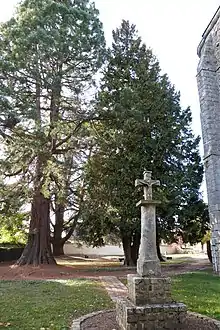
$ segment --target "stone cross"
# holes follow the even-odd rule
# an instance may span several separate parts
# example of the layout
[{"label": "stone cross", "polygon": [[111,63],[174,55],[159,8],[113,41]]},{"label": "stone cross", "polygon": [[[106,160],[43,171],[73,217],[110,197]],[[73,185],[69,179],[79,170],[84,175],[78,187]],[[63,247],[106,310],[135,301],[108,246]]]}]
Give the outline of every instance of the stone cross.
[{"label": "stone cross", "polygon": [[144,200],[152,200],[152,186],[155,185],[160,186],[160,181],[158,180],[152,180],[151,175],[152,177],[152,172],[150,171],[145,171],[144,174],[144,179],[136,179],[135,182],[135,187],[142,186],[143,186],[144,192]]},{"label": "stone cross", "polygon": [[160,263],[157,256],[156,241],[156,205],[161,203],[152,199],[152,185],[160,185],[160,180],[152,180],[152,172],[148,171],[144,171],[144,179],[139,179],[135,180],[135,186],[138,187],[143,186],[144,192],[144,199],[143,199],[137,203],[137,206],[141,206],[141,239],[139,253],[139,257],[137,263],[137,270],[138,274],[145,277],[154,275],[155,276],[161,273]]},{"label": "stone cross", "polygon": [[140,187],[144,189],[144,199],[141,199],[136,205],[141,207],[141,242],[139,252],[139,257],[137,263],[137,274],[129,274],[127,278],[128,280],[128,297],[122,297],[116,300],[116,317],[120,330],[155,329],[185,329],[186,307],[185,305],[173,302],[171,294],[171,280],[161,275],[161,266],[157,255],[156,242],[156,205],[160,203],[152,199],[152,186],[161,184],[158,180],[152,180],[151,176],[152,172],[144,172],[144,179],[139,180],[135,180],[135,186]]}]

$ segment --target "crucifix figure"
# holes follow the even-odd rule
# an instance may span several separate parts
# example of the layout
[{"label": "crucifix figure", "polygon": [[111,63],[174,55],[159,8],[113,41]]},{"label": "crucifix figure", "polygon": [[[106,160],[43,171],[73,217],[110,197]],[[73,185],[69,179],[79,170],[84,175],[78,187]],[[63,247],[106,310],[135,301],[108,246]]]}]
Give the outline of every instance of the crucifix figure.
[{"label": "crucifix figure", "polygon": [[158,180],[152,180],[151,175],[152,177],[152,172],[150,171],[145,171],[144,174],[144,179],[136,179],[135,182],[135,187],[142,186],[143,186],[144,192],[144,200],[152,200],[152,186],[155,185],[160,186],[160,181]]},{"label": "crucifix figure", "polygon": [[155,185],[160,186],[160,180],[152,180],[152,172],[148,171],[144,171],[144,179],[139,179],[135,180],[135,187],[143,186],[144,194],[144,199],[143,199],[137,203],[137,206],[141,206],[141,239],[139,252],[139,256],[137,264],[137,270],[138,274],[142,276],[146,276],[159,275],[161,272],[160,263],[157,255],[156,242],[156,206],[160,202],[152,200],[152,186]]}]

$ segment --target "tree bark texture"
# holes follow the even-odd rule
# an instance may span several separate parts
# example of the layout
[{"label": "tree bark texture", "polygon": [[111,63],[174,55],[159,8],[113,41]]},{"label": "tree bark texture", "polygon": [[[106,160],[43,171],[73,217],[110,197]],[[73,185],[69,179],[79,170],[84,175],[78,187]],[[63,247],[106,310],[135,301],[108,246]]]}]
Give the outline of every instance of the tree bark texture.
[{"label": "tree bark texture", "polygon": [[140,239],[141,238],[139,233],[135,233],[132,238],[131,253],[132,261],[135,266],[137,265],[138,256],[139,256]]},{"label": "tree bark texture", "polygon": [[131,240],[129,236],[123,236],[122,239],[123,248],[124,252],[124,258],[125,256],[124,265],[127,266],[134,266],[131,255]]},{"label": "tree bark texture", "polygon": [[35,196],[34,194],[31,210],[31,218],[28,239],[28,241],[23,253],[17,262],[18,265],[32,265],[37,266],[41,264],[56,264],[55,260],[52,254],[50,242],[50,217],[49,213],[50,209],[50,200],[44,197],[40,191],[35,191]]},{"label": "tree bark texture", "polygon": [[131,237],[129,236],[122,236],[122,241],[125,259],[124,261],[124,265],[129,266],[136,266],[137,262],[139,249],[140,243],[140,235],[136,233]]},{"label": "tree bark texture", "polygon": [[56,256],[60,256],[64,255],[64,242],[63,244],[62,240],[55,241],[55,239],[52,244],[53,244],[53,255]]}]

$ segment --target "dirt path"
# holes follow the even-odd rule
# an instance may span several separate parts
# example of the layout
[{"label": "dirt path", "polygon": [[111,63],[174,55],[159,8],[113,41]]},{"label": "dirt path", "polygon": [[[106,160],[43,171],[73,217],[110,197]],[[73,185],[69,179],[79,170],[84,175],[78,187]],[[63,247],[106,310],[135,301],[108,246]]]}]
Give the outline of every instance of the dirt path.
[{"label": "dirt path", "polygon": [[[33,267],[29,266],[21,267],[14,266],[8,263],[0,263],[0,280],[32,280],[55,279],[87,278],[98,278],[101,276],[111,276],[124,277],[128,274],[136,272],[135,268],[125,268],[124,266],[120,266],[116,263],[111,262],[107,263],[107,269],[106,266],[106,262],[97,261],[92,264],[91,262],[85,263],[75,262],[71,259],[72,260],[65,259],[63,265],[51,265],[40,267]],[[162,265],[162,270],[163,274],[171,276],[175,274],[185,273],[208,268],[210,269],[211,267],[210,263],[206,260],[202,259],[193,259],[186,262],[175,263]]]}]

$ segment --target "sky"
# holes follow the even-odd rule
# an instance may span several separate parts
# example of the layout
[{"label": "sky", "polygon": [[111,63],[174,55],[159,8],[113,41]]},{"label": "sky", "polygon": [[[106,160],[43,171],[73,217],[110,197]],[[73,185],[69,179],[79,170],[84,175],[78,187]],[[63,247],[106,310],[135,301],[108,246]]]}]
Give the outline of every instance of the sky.
[{"label": "sky", "polygon": [[[147,46],[151,48],[158,59],[163,73],[167,73],[172,83],[181,94],[181,104],[184,108],[190,106],[192,111],[193,119],[192,129],[196,135],[201,135],[200,116],[200,111],[196,79],[196,72],[198,63],[197,48],[203,33],[214,14],[220,4],[220,0],[95,0],[95,3],[100,12],[100,18],[103,23],[107,42],[110,46],[111,40],[112,30],[119,26],[122,20],[125,19],[136,25],[140,35]],[[13,13],[14,7],[19,0],[0,0],[0,21],[4,21],[10,18]],[[201,153],[203,153],[202,143],[201,145]]]}]

